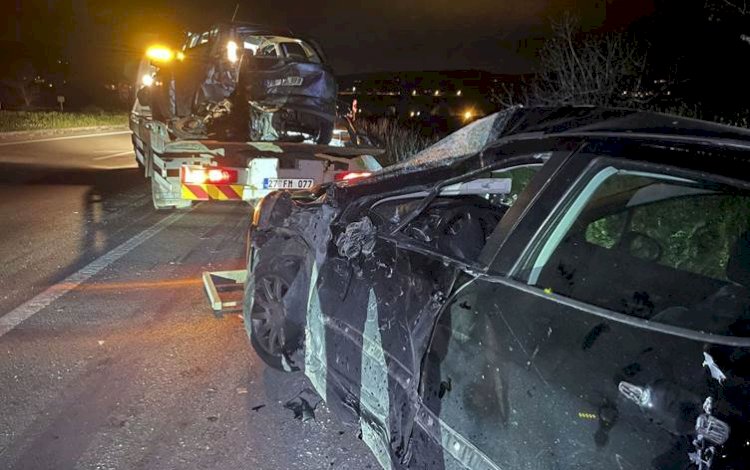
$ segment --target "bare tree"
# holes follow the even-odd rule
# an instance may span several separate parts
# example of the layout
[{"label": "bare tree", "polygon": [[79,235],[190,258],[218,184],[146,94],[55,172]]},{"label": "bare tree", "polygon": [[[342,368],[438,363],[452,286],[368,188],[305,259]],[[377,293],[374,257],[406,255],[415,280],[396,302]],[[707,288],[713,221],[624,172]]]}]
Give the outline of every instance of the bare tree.
[{"label": "bare tree", "polygon": [[581,34],[579,20],[571,14],[567,14],[552,23],[554,35],[545,42],[539,53],[539,71],[530,82],[511,87],[507,87],[495,96],[495,100],[502,105],[522,104],[527,105],[574,105],[629,106],[639,105],[648,100],[649,94],[643,89],[642,82],[647,57],[637,42],[624,33],[594,34]]},{"label": "bare tree", "polygon": [[23,106],[28,108],[38,99],[39,93],[39,87],[34,82],[34,78],[36,74],[35,70],[30,60],[20,59],[11,62],[5,66],[0,83],[7,89],[11,90],[15,97],[22,102]]},{"label": "bare tree", "polygon": [[713,14],[724,14],[728,13],[733,14],[739,14],[743,16],[750,15],[750,3],[746,0],[704,0],[705,9]]},{"label": "bare tree", "polygon": [[723,23],[733,23],[740,26],[737,32],[741,41],[750,44],[750,27],[747,23],[750,16],[750,2],[747,0],[704,0],[704,8],[708,14],[708,19],[710,22]]}]

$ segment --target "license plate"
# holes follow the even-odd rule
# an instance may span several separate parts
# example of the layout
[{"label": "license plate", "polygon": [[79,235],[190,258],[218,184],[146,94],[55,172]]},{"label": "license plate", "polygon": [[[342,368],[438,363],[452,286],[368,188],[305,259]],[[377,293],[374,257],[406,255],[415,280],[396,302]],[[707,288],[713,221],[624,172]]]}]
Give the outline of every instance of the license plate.
[{"label": "license plate", "polygon": [[265,178],[263,181],[263,189],[310,189],[314,184],[314,179],[291,179],[269,178]]}]

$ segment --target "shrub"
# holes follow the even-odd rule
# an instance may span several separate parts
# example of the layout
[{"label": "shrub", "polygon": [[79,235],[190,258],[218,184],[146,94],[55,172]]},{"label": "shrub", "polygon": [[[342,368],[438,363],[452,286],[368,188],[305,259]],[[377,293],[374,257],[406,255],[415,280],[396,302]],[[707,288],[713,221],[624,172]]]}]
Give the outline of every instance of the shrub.
[{"label": "shrub", "polygon": [[415,154],[437,141],[438,137],[422,135],[417,129],[405,126],[394,119],[380,118],[376,120],[369,120],[357,121],[356,125],[358,132],[371,138],[373,144],[384,149],[386,153],[380,158],[382,165],[388,165],[400,162],[408,159]]}]

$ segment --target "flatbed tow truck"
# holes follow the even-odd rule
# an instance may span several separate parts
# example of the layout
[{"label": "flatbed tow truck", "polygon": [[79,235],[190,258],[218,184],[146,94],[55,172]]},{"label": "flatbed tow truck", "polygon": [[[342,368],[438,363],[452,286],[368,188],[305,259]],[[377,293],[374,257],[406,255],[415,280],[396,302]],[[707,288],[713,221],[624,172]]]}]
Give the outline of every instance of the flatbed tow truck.
[{"label": "flatbed tow truck", "polygon": [[244,201],[250,203],[277,189],[304,190],[323,183],[360,176],[381,168],[375,157],[383,151],[364,145],[349,119],[338,111],[336,82],[321,50],[315,43],[294,36],[291,32],[247,23],[220,23],[204,32],[188,33],[181,49],[177,51],[157,44],[149,48],[140,64],[136,97],[129,120],[137,162],[151,182],[152,203],[157,210],[190,208],[194,201]]}]

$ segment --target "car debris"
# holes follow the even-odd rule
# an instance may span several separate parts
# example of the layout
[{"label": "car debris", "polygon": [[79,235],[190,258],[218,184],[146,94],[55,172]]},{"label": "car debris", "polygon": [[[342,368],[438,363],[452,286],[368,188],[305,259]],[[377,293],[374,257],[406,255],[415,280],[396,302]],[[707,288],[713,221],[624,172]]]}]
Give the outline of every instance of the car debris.
[{"label": "car debris", "polygon": [[703,354],[704,357],[703,366],[708,368],[712,378],[716,380],[721,384],[727,377],[721,370],[716,363],[713,358],[709,353],[705,352]]},{"label": "car debris", "polygon": [[304,422],[315,419],[315,410],[322,400],[311,388],[305,388],[294,397],[286,402],[285,401],[284,408],[291,410],[294,414],[294,418]]}]

